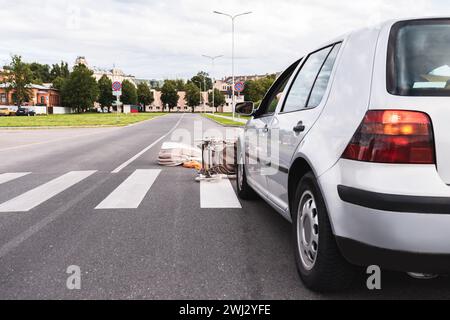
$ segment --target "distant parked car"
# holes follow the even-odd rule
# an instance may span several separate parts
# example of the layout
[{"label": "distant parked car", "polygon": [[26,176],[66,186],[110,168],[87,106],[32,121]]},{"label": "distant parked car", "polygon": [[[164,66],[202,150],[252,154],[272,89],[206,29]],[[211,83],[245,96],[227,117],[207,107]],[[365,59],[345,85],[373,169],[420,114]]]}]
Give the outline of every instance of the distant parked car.
[{"label": "distant parked car", "polygon": [[10,112],[8,108],[0,108],[0,116],[9,116],[10,114]]},{"label": "distant parked car", "polygon": [[16,112],[12,107],[0,107],[0,116],[13,116],[17,113]]},{"label": "distant parked car", "polygon": [[16,112],[16,115],[19,116],[35,116],[36,114],[34,110],[27,108],[20,107]]}]

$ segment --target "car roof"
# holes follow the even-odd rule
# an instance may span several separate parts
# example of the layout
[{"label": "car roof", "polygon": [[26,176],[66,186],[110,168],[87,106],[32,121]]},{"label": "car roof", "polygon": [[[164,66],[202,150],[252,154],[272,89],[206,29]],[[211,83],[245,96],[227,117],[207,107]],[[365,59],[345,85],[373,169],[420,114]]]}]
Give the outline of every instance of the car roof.
[{"label": "car roof", "polygon": [[420,20],[445,19],[449,19],[450,21],[450,16],[418,16],[420,17],[399,18],[386,20],[376,24],[357,29],[341,35],[321,44],[320,46],[317,46],[305,52],[304,56],[321,48],[326,47],[337,42],[344,41],[350,37],[354,34],[361,33],[371,33],[375,30],[381,30],[385,28],[391,28],[395,23],[400,22]]}]

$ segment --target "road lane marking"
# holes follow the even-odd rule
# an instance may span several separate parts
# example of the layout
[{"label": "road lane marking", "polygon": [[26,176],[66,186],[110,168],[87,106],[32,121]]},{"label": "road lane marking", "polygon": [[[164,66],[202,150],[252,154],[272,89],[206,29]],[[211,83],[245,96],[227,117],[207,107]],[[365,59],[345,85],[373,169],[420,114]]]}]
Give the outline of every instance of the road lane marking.
[{"label": "road lane marking", "polygon": [[0,212],[26,212],[43,203],[53,197],[90,176],[97,171],[72,171],[25,193],[0,205]]},{"label": "road lane marking", "polygon": [[162,170],[137,170],[132,174],[104,200],[94,209],[137,209],[144,198],[156,180],[161,171]]},{"label": "road lane marking", "polygon": [[182,116],[171,130],[163,136],[145,148],[137,154],[122,164],[114,170],[113,169],[112,173],[118,173],[141,156],[152,148],[168,136],[178,127],[182,120],[184,116],[184,114],[182,114]]},{"label": "road lane marking", "polygon": [[22,173],[8,173],[0,174],[0,184],[6,183],[13,180],[20,178],[27,175],[32,174],[29,172],[26,172]]},{"label": "road lane marking", "polygon": [[214,208],[218,209],[223,208],[242,208],[240,203],[234,190],[229,180],[224,178],[225,179],[210,181],[200,181],[200,196],[201,208]]},{"label": "road lane marking", "polygon": [[39,232],[50,224],[57,219],[65,214],[71,208],[91,194],[98,186],[103,184],[108,178],[102,178],[91,186],[89,186],[79,194],[78,194],[70,200],[51,213],[43,219],[33,225],[23,232],[16,236],[8,242],[0,247],[0,259],[18,247],[24,242]]}]

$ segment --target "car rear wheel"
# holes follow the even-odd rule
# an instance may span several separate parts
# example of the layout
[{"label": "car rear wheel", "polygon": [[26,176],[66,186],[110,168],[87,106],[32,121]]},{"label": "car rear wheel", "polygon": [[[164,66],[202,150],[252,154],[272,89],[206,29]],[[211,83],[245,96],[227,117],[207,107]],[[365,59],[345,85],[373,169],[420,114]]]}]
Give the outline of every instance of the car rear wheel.
[{"label": "car rear wheel", "polygon": [[324,200],[320,191],[316,178],[311,172],[303,177],[298,185],[293,203],[293,234],[296,262],[298,271],[301,278],[304,283],[309,289],[319,292],[331,292],[344,290],[350,286],[356,272],[356,267],[352,266],[344,259],[339,250],[334,236],[332,230]]},{"label": "car rear wheel", "polygon": [[257,198],[257,196],[254,190],[248,184],[246,176],[246,172],[244,162],[244,160],[241,154],[238,154],[237,168],[236,172],[236,180],[238,195],[241,199],[246,200],[252,200],[256,198]]}]

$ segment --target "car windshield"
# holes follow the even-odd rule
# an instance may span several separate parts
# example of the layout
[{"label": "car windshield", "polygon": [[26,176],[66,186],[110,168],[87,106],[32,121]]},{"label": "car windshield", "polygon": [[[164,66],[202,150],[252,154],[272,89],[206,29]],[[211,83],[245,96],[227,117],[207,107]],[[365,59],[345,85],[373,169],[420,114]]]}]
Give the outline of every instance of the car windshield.
[{"label": "car windshield", "polygon": [[389,47],[388,72],[388,91],[393,94],[407,96],[450,96],[450,20],[418,20],[409,22],[401,22],[395,25],[392,30]]}]

